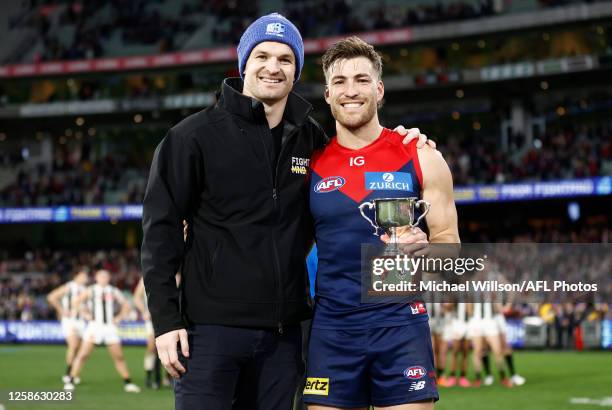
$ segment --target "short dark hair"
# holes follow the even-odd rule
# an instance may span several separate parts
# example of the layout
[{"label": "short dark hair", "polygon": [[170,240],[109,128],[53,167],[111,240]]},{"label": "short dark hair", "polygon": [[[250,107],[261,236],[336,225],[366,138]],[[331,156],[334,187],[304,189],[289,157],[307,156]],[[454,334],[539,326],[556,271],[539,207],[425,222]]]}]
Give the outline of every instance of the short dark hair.
[{"label": "short dark hair", "polygon": [[88,276],[90,273],[90,269],[88,266],[82,265],[78,265],[73,271],[73,276],[76,276],[82,272],[85,272]]},{"label": "short dark hair", "polygon": [[382,77],[382,60],[380,55],[371,44],[367,43],[355,35],[344,39],[334,44],[326,51],[322,57],[322,64],[326,82],[328,81],[328,71],[338,60],[349,59],[360,57],[364,57],[371,61],[375,71],[378,75],[379,81]]}]

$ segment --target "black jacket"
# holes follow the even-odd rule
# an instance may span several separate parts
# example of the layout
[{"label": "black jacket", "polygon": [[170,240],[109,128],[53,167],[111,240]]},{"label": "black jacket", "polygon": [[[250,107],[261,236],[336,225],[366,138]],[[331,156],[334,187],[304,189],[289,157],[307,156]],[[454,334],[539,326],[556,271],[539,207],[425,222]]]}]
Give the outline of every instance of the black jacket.
[{"label": "black jacket", "polygon": [[[156,336],[192,323],[274,328],[296,323],[310,316],[308,285],[305,257],[313,241],[313,227],[308,208],[305,160],[309,160],[314,149],[321,147],[328,140],[321,128],[309,115],[312,109],[309,103],[294,93],[290,94],[285,111],[281,153],[275,170],[271,165],[264,141],[270,134],[262,103],[241,94],[242,84],[239,79],[226,79],[223,84],[221,96],[217,104],[188,117],[172,128],[158,146],[155,152],[144,199],[143,220],[142,266],[148,301]],[[187,245],[183,242],[182,219],[189,220],[190,228]],[[182,268],[182,281],[180,293],[175,287],[175,273]]]}]

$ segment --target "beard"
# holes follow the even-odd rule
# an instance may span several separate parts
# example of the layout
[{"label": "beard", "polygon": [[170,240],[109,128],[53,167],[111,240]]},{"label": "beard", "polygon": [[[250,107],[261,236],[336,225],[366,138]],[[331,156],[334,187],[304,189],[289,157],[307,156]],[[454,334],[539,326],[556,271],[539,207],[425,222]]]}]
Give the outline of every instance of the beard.
[{"label": "beard", "polygon": [[368,99],[364,104],[359,111],[351,113],[347,113],[343,107],[338,103],[331,104],[331,109],[332,115],[336,121],[348,130],[355,130],[360,128],[369,123],[376,114],[377,108],[375,101]]}]

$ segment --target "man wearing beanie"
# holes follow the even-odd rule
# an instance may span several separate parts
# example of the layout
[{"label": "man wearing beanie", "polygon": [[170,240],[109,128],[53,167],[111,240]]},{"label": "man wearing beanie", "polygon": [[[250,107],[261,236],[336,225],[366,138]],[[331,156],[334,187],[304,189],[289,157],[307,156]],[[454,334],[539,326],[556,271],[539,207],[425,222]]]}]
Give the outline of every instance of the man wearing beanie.
[{"label": "man wearing beanie", "polygon": [[[306,180],[311,154],[328,141],[321,128],[310,116],[313,107],[291,89],[300,76],[304,61],[303,39],[295,26],[280,14],[274,13],[259,18],[244,32],[237,49],[240,77],[223,80],[220,99],[215,105],[188,117],[170,129],[155,151],[143,204],[142,268],[160,361],[175,379],[175,403],[177,409],[290,409],[303,370],[300,322],[311,316],[305,258],[313,243],[313,226],[308,207],[308,188]],[[188,221],[187,240],[183,241],[182,220]],[[180,289],[176,288],[175,275],[180,268],[182,275]]]}]

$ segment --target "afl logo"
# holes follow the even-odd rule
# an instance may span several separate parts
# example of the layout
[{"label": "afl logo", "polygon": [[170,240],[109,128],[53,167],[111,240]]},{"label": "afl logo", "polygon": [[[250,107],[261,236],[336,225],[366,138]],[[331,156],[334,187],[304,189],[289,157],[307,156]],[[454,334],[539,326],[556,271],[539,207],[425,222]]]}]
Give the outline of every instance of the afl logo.
[{"label": "afl logo", "polygon": [[325,178],[320,181],[315,185],[314,190],[317,193],[325,193],[334,191],[340,189],[345,183],[345,179],[341,177],[337,176],[334,176]]},{"label": "afl logo", "polygon": [[412,366],[404,370],[404,376],[409,379],[420,379],[426,376],[426,371],[424,367],[420,366]]}]

